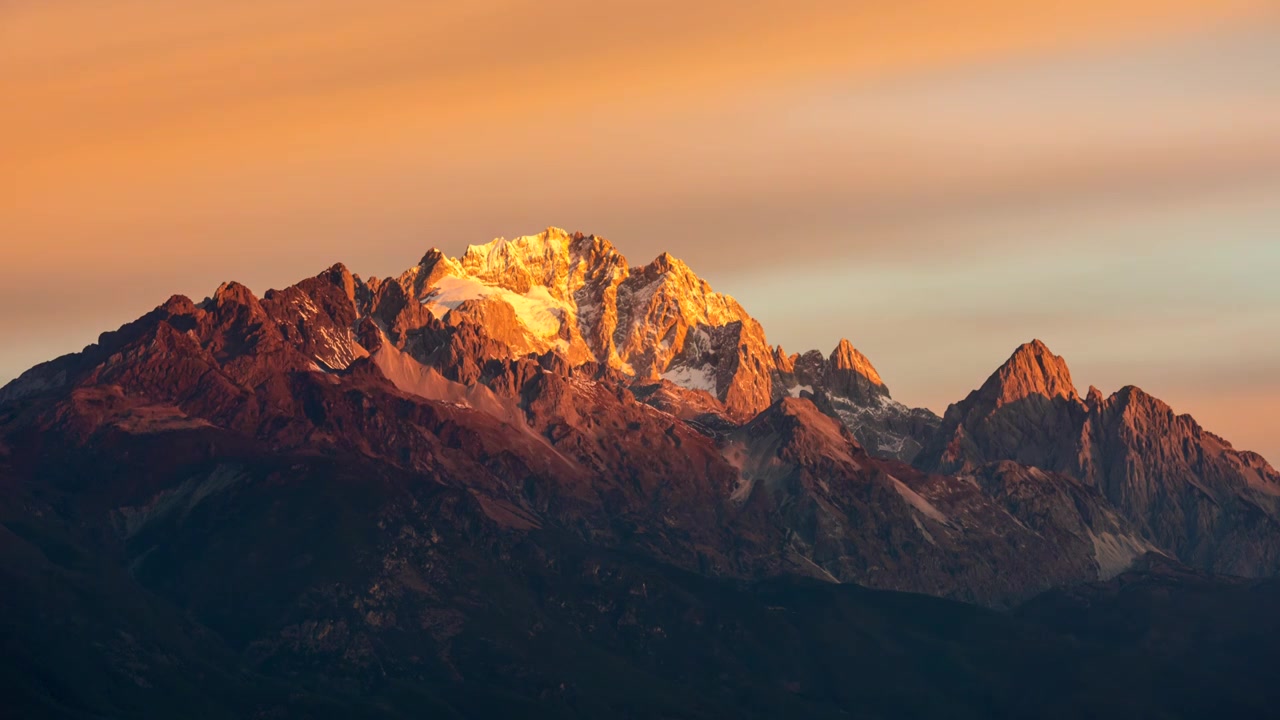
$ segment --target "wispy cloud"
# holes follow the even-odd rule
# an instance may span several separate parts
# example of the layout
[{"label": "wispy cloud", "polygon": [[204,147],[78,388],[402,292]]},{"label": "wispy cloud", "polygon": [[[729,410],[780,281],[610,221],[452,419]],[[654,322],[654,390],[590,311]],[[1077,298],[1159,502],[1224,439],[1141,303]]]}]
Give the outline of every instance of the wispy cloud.
[{"label": "wispy cloud", "polygon": [[[1052,4],[990,0],[853,3],[826,0],[722,2],[478,0],[460,3],[265,0],[254,3],[67,1],[0,3],[0,131],[7,140],[0,170],[0,232],[4,237],[0,302],[11,308],[38,292],[46,301],[0,319],[0,332],[29,340],[0,352],[0,378],[42,357],[77,348],[175,291],[201,296],[230,276],[263,290],[340,259],[369,274],[396,272],[431,244],[449,248],[557,224],[609,235],[638,262],[669,249],[748,304],[790,346],[833,344],[836,333],[855,336],[905,398],[936,405],[960,396],[1020,340],[1043,334],[1100,383],[1156,381],[1194,412],[1205,387],[1230,392],[1226,370],[1273,362],[1279,351],[1257,335],[1280,302],[1268,281],[1280,268],[1271,246],[1280,227],[1273,199],[1280,182],[1280,16],[1273,2],[1178,0]],[[1280,455],[1280,420],[1244,413],[1222,431]],[[822,305],[792,297],[814,289],[813,272],[826,279]],[[932,355],[941,342],[952,348],[941,371]]]}]

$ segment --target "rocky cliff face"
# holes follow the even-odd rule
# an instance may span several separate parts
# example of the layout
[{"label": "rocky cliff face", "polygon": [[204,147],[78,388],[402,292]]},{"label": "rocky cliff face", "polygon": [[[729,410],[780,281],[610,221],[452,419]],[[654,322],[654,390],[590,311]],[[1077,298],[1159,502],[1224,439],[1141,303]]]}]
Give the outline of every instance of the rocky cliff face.
[{"label": "rocky cliff face", "polygon": [[[564,259],[606,248],[595,239],[546,237],[536,241],[546,252],[514,251],[507,243],[470,251],[458,263],[430,252],[424,264],[394,280],[362,280],[339,266],[259,300],[243,286],[228,283],[202,304],[178,297],[83,352],[34,369],[11,389],[9,433],[45,433],[70,447],[108,447],[104,438],[120,432],[161,437],[171,430],[229,433],[287,452],[349,454],[471,493],[494,521],[517,530],[556,527],[597,546],[640,552],[666,564],[716,576],[759,578],[793,574],[1003,605],[1061,583],[1104,577],[1113,569],[1092,543],[1093,535],[1126,533],[1069,509],[1088,502],[1069,490],[1055,496],[1072,522],[1012,516],[997,489],[887,463],[862,450],[843,410],[861,401],[893,407],[878,373],[846,340],[827,358],[795,358],[794,378],[812,388],[776,401],[745,424],[734,421],[743,408],[772,392],[777,365],[754,321],[741,320],[736,302],[717,297],[678,262],[664,256],[648,267],[626,273],[611,311],[656,345],[643,351],[631,332],[559,329],[555,346],[530,355],[510,343],[512,332],[537,347],[529,324],[495,301],[502,294],[463,299],[437,317],[445,281],[464,267],[505,292],[542,292],[563,305],[562,321],[586,306],[582,266]],[[140,495],[103,488],[108,508],[141,507],[182,485],[170,476]],[[616,368],[594,360],[574,361],[564,353],[581,340],[591,358],[609,345],[588,346],[584,337],[612,337]],[[681,374],[696,371],[715,381],[720,397],[695,388]],[[131,515],[134,526],[146,526],[146,513]]]},{"label": "rocky cliff face", "polygon": [[[1121,518],[1108,510],[1098,493],[1066,478],[1035,472],[1033,479],[1019,466],[990,468],[981,481],[921,473],[902,463],[874,458],[860,448],[846,428],[805,399],[784,398],[737,431],[724,446],[725,454],[740,472],[731,498],[743,511],[735,520],[749,527],[773,518],[787,528],[786,542],[777,549],[784,570],[795,573],[818,572],[818,577],[998,604],[1003,591],[988,595],[995,588],[1050,588],[1074,582],[1073,577],[1112,577],[1154,547],[1135,535]],[[969,563],[972,556],[986,557],[987,565]]]},{"label": "rocky cliff face", "polygon": [[1082,423],[1087,410],[1076,392],[1065,362],[1038,340],[1020,346],[982,386],[948,409],[928,451],[922,455],[920,465],[944,472],[963,472],[993,460],[1013,460],[1023,464],[1053,470],[1069,470],[1076,457]]},{"label": "rocky cliff face", "polygon": [[1201,428],[1191,416],[1176,414],[1167,404],[1130,385],[1103,400],[1093,400],[1081,435],[1079,464],[1074,473],[1092,483],[1151,540],[1191,566],[1221,573],[1256,577],[1280,574],[1280,474],[1256,454],[1237,451],[1225,440]]},{"label": "rocky cliff face", "polygon": [[[414,472],[432,471],[457,450],[385,419],[389,414],[424,411],[385,408],[332,427],[352,406],[326,407],[344,387],[365,394],[368,408],[396,396],[462,410],[473,441],[467,467],[451,475],[538,521],[565,523],[620,541],[619,523],[644,528],[661,510],[654,493],[686,495],[689,517],[644,535],[663,561],[745,576],[802,570],[823,577],[1000,603],[1055,581],[1106,575],[1125,557],[1156,549],[1206,569],[1255,575],[1280,571],[1280,480],[1259,456],[1241,452],[1135,388],[1080,398],[1064,361],[1038,341],[1023,346],[977,390],[938,418],[897,404],[871,362],[845,339],[827,356],[813,350],[797,356],[767,346],[761,327],[732,299],[714,292],[683,263],[665,254],[647,266],[633,267],[604,239],[548,230],[540,235],[470,247],[458,261],[434,251],[398,278],[362,280],[341,265],[260,299],[238,283],[226,283],[201,304],[178,296],[78,354],[38,366],[0,391],[16,427],[61,428],[82,442],[105,427],[216,427],[290,447],[332,446],[375,455]],[[884,559],[912,543],[921,558],[936,551],[990,555],[991,542],[952,524],[929,528],[931,516],[892,515],[892,540],[863,531],[897,502],[892,494],[850,495],[900,485],[947,516],[1016,536],[1022,531],[1001,521],[1034,486],[1015,467],[1041,470],[1043,525],[1076,537],[1061,566],[1039,577],[1003,556],[1001,579],[972,577],[966,562],[928,561],[934,572]],[[794,544],[773,563],[759,563],[733,532],[713,537],[711,529],[749,509],[756,519],[745,535],[773,544],[777,532]],[[796,462],[772,455],[769,427],[798,424],[809,437],[842,438]],[[760,473],[786,475],[788,492],[745,490]],[[518,491],[490,467],[496,456],[528,477]],[[878,458],[909,460],[938,476],[884,469]],[[980,492],[953,494],[943,476],[960,477]],[[762,452],[772,470],[741,465]],[[1083,499],[1072,480],[1098,496]],[[970,506],[945,509],[957,496]],[[1041,546],[1025,557],[1049,558]]]},{"label": "rocky cliff face", "polygon": [[[809,649],[831,629],[789,605],[861,618],[878,616],[832,587],[853,584],[1007,608],[1050,588],[1106,579],[1164,554],[1201,567],[1251,574],[1277,573],[1277,473],[1257,456],[1239,451],[1135,388],[1079,398],[1064,361],[1031,342],[942,420],[896,403],[870,361],[844,340],[828,355],[770,349],[758,323],[669,255],[634,268],[603,239],[553,231],[470,248],[457,260],[433,250],[400,277],[363,280],[340,265],[262,297],[230,282],[199,303],[178,295],[82,351],[35,367],[0,391],[0,575],[41,601],[0,600],[18,628],[49,625],[46,604],[73,619],[53,637],[119,687],[162,687],[166,697],[187,697],[194,676],[245,699],[225,715],[293,716],[255,702],[287,683],[300,717],[333,715],[344,698],[377,695],[383,707],[493,710],[517,714],[546,703],[583,717],[618,713],[597,665],[633,670],[676,699],[629,692],[626,703],[653,702],[654,714],[697,706],[700,716],[804,714],[839,716],[850,700],[828,674],[780,660],[761,671],[741,668],[735,659],[760,643],[774,648],[776,626]],[[118,696],[90,688],[76,701],[85,714],[129,714],[94,699]],[[983,651],[1001,659],[1027,628],[1001,625],[1002,642]],[[902,647],[891,637],[883,652],[834,656],[878,666]],[[1077,642],[1053,643],[1055,657],[1084,667]],[[44,660],[30,656],[48,637],[17,647],[24,673]],[[993,618],[926,602],[940,617]],[[937,628],[917,617],[893,626],[928,635]],[[916,702],[917,692],[896,691],[883,708]],[[956,707],[957,690],[920,712]],[[961,658],[958,673],[990,661]],[[1053,691],[1074,699],[1075,680]],[[1105,675],[1126,671],[1123,653]],[[740,698],[767,699],[765,711]]]},{"label": "rocky cliff face", "polygon": [[887,387],[870,361],[846,339],[841,339],[836,348],[826,357],[816,350],[790,356],[779,346],[774,349],[776,396],[808,397],[825,413],[843,423],[862,446],[877,456],[911,462],[937,429],[939,418],[927,409],[913,409],[893,400]]},{"label": "rocky cliff face", "polygon": [[1280,572],[1280,475],[1256,454],[1238,452],[1222,439],[1203,430],[1190,416],[1175,414],[1166,404],[1135,387],[1127,387],[1106,398],[1094,387],[1084,400],[1077,394],[1065,362],[1037,340],[1020,347],[979,389],[948,409],[937,435],[919,461],[920,466],[943,472],[967,474],[990,462],[1004,460],[1071,476],[1095,488],[1151,542],[1197,568],[1232,574],[1267,576]]},{"label": "rocky cliff face", "polygon": [[457,260],[431,249],[418,264],[396,278],[350,281],[357,311],[374,319],[392,344],[422,359],[435,349],[420,347],[423,333],[436,319],[454,328],[466,324],[482,327],[495,344],[486,356],[511,358],[556,351],[571,366],[591,364],[649,388],[666,381],[694,393],[707,392],[719,405],[706,411],[735,422],[745,421],[783,395],[811,391],[825,412],[842,420],[875,453],[909,461],[934,423],[932,414],[893,402],[870,361],[846,341],[815,365],[801,362],[799,376],[790,367],[792,359],[769,347],[763,328],[733,298],[715,291],[682,261],[665,253],[647,265],[631,266],[607,239],[550,228],[540,234],[470,246]]},{"label": "rocky cliff face", "polygon": [[[481,326],[514,356],[557,351],[572,367],[590,362],[644,383],[666,378],[686,388],[708,392],[735,418],[748,418],[770,403],[772,361],[762,328],[732,298],[714,291],[683,262],[665,253],[647,265],[633,267],[606,239],[550,229],[540,234],[470,246],[459,260],[433,250],[419,264],[399,277],[379,284],[399,288],[395,295],[414,299],[432,316],[454,325],[468,322]],[[420,317],[402,323],[409,328],[423,321]]]}]

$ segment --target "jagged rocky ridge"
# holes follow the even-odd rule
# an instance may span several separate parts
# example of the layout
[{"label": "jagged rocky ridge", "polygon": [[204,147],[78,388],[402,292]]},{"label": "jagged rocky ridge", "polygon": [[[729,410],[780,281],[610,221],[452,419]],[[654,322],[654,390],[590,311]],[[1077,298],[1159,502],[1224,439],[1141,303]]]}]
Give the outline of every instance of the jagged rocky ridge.
[{"label": "jagged rocky ridge", "polygon": [[[373,438],[365,428],[323,429],[328,413],[313,418],[299,402],[300,385],[384,381],[399,394],[466,410],[469,421],[497,426],[474,431],[488,439],[471,454],[483,465],[496,450],[546,474],[557,498],[636,474],[635,465],[653,466],[651,488],[664,488],[663,477],[702,472],[685,490],[703,495],[698,508],[722,521],[755,505],[746,469],[736,460],[774,446],[746,432],[779,413],[817,427],[831,417],[852,442],[827,448],[799,466],[803,474],[839,455],[845,463],[825,471],[863,488],[888,460],[914,461],[918,468],[948,476],[945,482],[900,467],[885,476],[907,476],[930,491],[900,494],[915,512],[902,526],[916,537],[881,539],[887,553],[924,539],[921,554],[946,545],[947,531],[927,527],[943,516],[950,531],[963,526],[947,511],[945,483],[967,482],[1015,525],[989,519],[973,522],[1007,537],[1021,533],[1008,490],[1032,468],[1060,501],[1091,508],[1080,524],[1053,517],[1093,546],[1092,557],[1056,579],[1006,576],[1001,587],[963,577],[955,567],[928,581],[877,556],[854,563],[843,552],[865,551],[866,518],[847,518],[849,497],[823,498],[812,513],[771,529],[786,538],[786,551],[752,559],[734,535],[706,540],[705,517],[691,518],[689,536],[650,538],[672,553],[701,554],[679,562],[743,576],[798,571],[835,579],[1000,603],[1062,580],[1114,573],[1143,552],[1162,551],[1200,568],[1255,576],[1274,574],[1280,561],[1277,475],[1259,456],[1240,452],[1135,388],[1080,398],[1064,362],[1038,341],[1022,347],[978,390],[939,418],[895,403],[876,369],[845,339],[827,357],[816,351],[793,355],[767,345],[759,322],[669,254],[635,268],[603,238],[549,229],[541,234],[471,247],[457,260],[434,249],[399,277],[363,280],[340,266],[259,299],[239,283],[226,283],[199,305],[179,296],[85,351],[36,367],[1,390],[0,400],[19,408],[28,397],[54,401],[60,419],[152,430],[151,412],[159,429],[205,424],[264,437],[292,428],[291,444],[344,444],[418,471],[438,447],[419,449],[403,428],[378,427],[385,437]],[[499,472],[484,490],[524,514],[543,511]],[[573,517],[575,523],[601,522],[619,509],[601,502],[594,518]],[[639,431],[658,434],[663,442],[626,447]],[[829,480],[799,486],[807,498],[826,492]],[[981,534],[972,529],[959,532],[954,553]],[[632,504],[654,501],[642,486]],[[23,415],[23,422],[48,422],[48,416]],[[300,415],[316,428],[302,431]]]},{"label": "jagged rocky ridge", "polygon": [[937,428],[940,419],[927,409],[906,407],[891,398],[887,387],[869,360],[846,339],[842,339],[828,357],[815,350],[788,356],[780,345],[774,349],[774,391],[776,396],[804,397],[810,399],[825,413],[843,423],[860,443],[873,454],[908,462],[913,460]]},{"label": "jagged rocky ridge", "polygon": [[960,475],[976,472],[991,462],[1008,461],[1070,476],[1095,489],[1149,542],[1194,567],[1222,573],[1255,577],[1272,576],[1280,572],[1280,475],[1255,453],[1238,451],[1225,440],[1201,428],[1189,415],[1177,415],[1167,404],[1130,385],[1107,397],[1091,386],[1085,398],[1078,395],[1065,362],[1037,340],[1022,346],[977,390],[949,408],[931,445],[919,458],[921,468]]},{"label": "jagged rocky ridge", "polygon": [[[915,592],[999,607],[1014,605],[1051,588],[1110,578],[1161,552],[1191,565],[1252,575],[1271,575],[1275,471],[1128,388],[1110,399],[1077,397],[1064,364],[1039,343],[1028,346],[942,420],[894,404],[876,370],[846,340],[829,356],[770,348],[758,323],[669,255],[634,269],[603,239],[550,230],[538,236],[471,248],[457,261],[434,251],[398,278],[363,280],[340,266],[261,298],[231,282],[200,303],[178,296],[79,353],[39,365],[0,391],[0,487],[7,501],[0,519],[15,557],[71,557],[97,545],[120,573],[98,581],[174,606],[197,625],[180,633],[211,632],[270,677],[321,666],[336,677],[468,677],[496,659],[475,648],[499,642],[501,662],[525,669],[528,692],[564,699],[553,678],[530,669],[520,636],[485,637],[485,622],[544,623],[592,639],[603,621],[627,638],[629,658],[664,641],[630,600],[660,586],[668,599],[690,592],[667,573],[725,584],[809,580]],[[591,619],[545,608],[519,611],[480,592],[528,593],[522,582],[555,586],[562,602],[592,604]],[[406,636],[431,653],[406,650]]]},{"label": "jagged rocky ridge", "polygon": [[[106,447],[118,433],[226,432],[263,441],[282,452],[351,453],[470,492],[491,519],[517,532],[553,526],[591,543],[640,551],[662,562],[715,576],[758,578],[793,574],[1005,606],[1061,583],[1107,576],[1121,569],[1092,537],[1122,536],[1134,555],[1148,550],[1099,507],[1097,493],[1057,478],[1070,520],[1059,527],[1073,537],[1064,545],[996,501],[997,493],[978,483],[916,472],[908,466],[866,454],[845,427],[805,398],[782,397],[743,425],[731,421],[736,414],[712,395],[666,383],[674,410],[698,406],[691,422],[637,399],[631,388],[652,389],[633,375],[640,366],[651,376],[689,353],[690,340],[676,352],[620,352],[613,360],[572,362],[560,346],[525,355],[490,334],[490,313],[468,298],[440,317],[430,307],[441,301],[424,266],[395,279],[362,281],[339,266],[262,299],[232,282],[199,304],[178,296],[83,352],[39,366],[5,389],[8,432],[54,437],[72,447]],[[813,380],[801,361],[796,377],[816,384],[822,395],[884,397],[876,373],[844,343]],[[653,279],[653,292],[624,291],[622,297],[661,297],[646,313],[666,320],[668,331],[641,330],[656,341],[720,332],[724,326],[682,326],[681,303]],[[113,487],[102,488],[108,506],[144,528],[150,514],[127,509],[147,507],[188,480],[174,477],[156,484],[153,496],[116,495]],[[678,286],[709,294],[706,284],[685,279]],[[615,347],[632,347],[628,334],[614,331]],[[577,237],[577,247],[604,247],[602,241]],[[726,361],[740,374],[747,352]],[[701,354],[701,363],[725,363],[723,356]],[[729,324],[738,329],[754,322],[742,315]],[[460,266],[478,266],[473,248]],[[680,267],[676,261],[661,258],[655,267]],[[721,298],[721,307],[741,312],[735,302]],[[557,255],[546,267],[568,268]],[[517,272],[511,287],[526,288]],[[748,382],[772,382],[770,373]]]},{"label": "jagged rocky ridge", "polygon": [[732,297],[716,292],[681,261],[665,253],[646,266],[632,266],[606,239],[550,228],[540,234],[469,247],[459,259],[449,258],[436,249],[428,252],[419,264],[396,278],[369,281],[366,312],[379,321],[394,345],[403,346],[404,333],[422,326],[429,315],[454,326],[467,322],[478,325],[501,346],[493,352],[513,357],[555,351],[573,368],[587,363],[627,380],[641,393],[689,420],[701,415],[713,427],[717,415],[737,423],[748,419],[782,396],[809,393],[825,412],[841,419],[873,453],[910,461],[938,420],[928,410],[907,408],[892,400],[870,361],[844,340],[827,359],[813,351],[789,358],[780,348],[769,348],[763,328]]}]

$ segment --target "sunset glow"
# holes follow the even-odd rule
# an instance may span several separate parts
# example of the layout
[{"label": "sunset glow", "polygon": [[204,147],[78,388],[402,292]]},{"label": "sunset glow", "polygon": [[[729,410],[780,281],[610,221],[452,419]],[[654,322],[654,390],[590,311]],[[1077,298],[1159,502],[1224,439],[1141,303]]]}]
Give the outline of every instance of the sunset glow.
[{"label": "sunset glow", "polygon": [[232,278],[261,293],[341,261],[363,276],[398,274],[435,245],[456,256],[469,244],[561,227],[604,235],[638,264],[668,250],[743,304],[788,351],[830,350],[845,336],[873,361],[897,399],[941,412],[979,384],[1019,343],[1039,336],[1069,360],[1080,390],[1137,384],[1239,446],[1280,458],[1280,22],[1275,2],[1080,2],[1062,6],[994,0],[854,4],[821,0],[687,3],[483,0],[462,3],[294,1],[153,3],[137,0],[0,3],[0,135],[0,232],[3,236],[0,332],[13,339],[0,352],[0,384],[41,360],[80,348],[180,291],[198,300]]}]

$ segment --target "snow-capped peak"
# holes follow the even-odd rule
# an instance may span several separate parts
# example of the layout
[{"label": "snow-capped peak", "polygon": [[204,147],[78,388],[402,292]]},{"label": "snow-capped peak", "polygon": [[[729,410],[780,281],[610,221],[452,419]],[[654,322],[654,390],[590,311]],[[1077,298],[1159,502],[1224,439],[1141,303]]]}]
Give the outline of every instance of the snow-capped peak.
[{"label": "snow-capped peak", "polygon": [[455,323],[469,320],[485,326],[490,335],[508,344],[514,353],[560,351],[573,365],[593,360],[644,380],[670,379],[710,391],[734,413],[748,415],[766,407],[771,399],[773,358],[761,327],[732,297],[715,291],[684,262],[665,252],[646,265],[633,267],[606,239],[551,227],[540,233],[469,246],[458,260],[433,249],[418,266],[401,276],[399,283],[431,313]]}]

